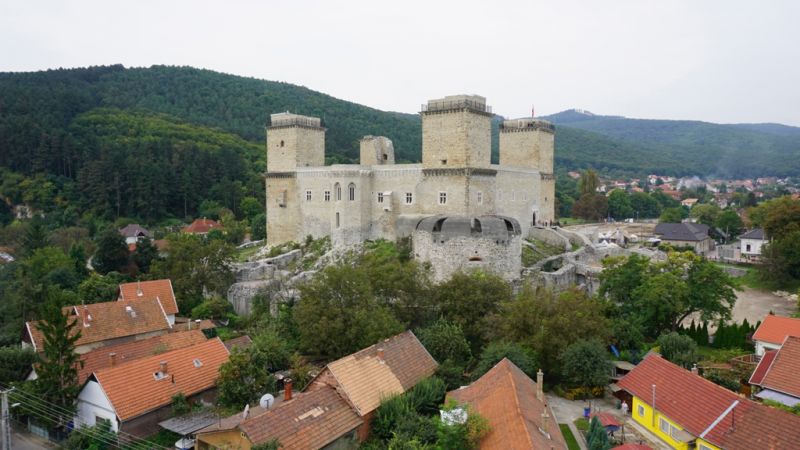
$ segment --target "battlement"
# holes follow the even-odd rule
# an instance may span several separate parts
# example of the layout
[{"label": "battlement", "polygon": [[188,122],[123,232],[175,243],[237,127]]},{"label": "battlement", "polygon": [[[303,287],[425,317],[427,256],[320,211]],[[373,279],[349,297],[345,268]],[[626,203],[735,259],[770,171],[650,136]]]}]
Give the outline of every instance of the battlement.
[{"label": "battlement", "polygon": [[286,112],[271,114],[270,119],[270,128],[293,126],[298,126],[312,128],[323,128],[324,126],[320,118],[313,117],[290,113],[291,112]]},{"label": "battlement", "polygon": [[533,118],[520,118],[516,119],[508,119],[503,121],[500,125],[500,132],[506,132],[529,131],[540,130],[551,133],[555,133],[555,126],[551,123],[544,120]]},{"label": "battlement", "polygon": [[421,105],[421,111],[423,114],[427,113],[446,112],[467,109],[474,112],[491,115],[492,113],[492,108],[486,104],[485,97],[474,95],[455,95],[453,96],[447,96],[441,99],[434,99],[430,100],[425,104]]}]

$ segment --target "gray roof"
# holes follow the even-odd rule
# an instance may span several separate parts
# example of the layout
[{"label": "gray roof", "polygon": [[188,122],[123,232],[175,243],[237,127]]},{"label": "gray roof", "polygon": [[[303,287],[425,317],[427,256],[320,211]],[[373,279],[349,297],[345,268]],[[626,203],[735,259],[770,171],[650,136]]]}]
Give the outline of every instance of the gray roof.
[{"label": "gray roof", "polygon": [[139,237],[141,236],[152,237],[150,232],[138,224],[130,224],[118,230],[120,234],[125,237]]},{"label": "gray roof", "polygon": [[740,236],[740,239],[749,239],[762,240],[766,240],[766,236],[764,230],[761,228],[756,228],[745,233]]},{"label": "gray roof", "polygon": [[488,239],[505,241],[512,236],[521,234],[521,228],[517,219],[496,215],[487,215],[475,217],[457,216],[440,216],[428,217],[420,221],[416,226],[416,230],[429,232],[444,238],[463,236],[483,237]]},{"label": "gray roof", "polygon": [[701,241],[709,237],[709,228],[707,225],[696,223],[659,223],[655,229],[655,234],[660,235],[662,240],[685,241]]}]

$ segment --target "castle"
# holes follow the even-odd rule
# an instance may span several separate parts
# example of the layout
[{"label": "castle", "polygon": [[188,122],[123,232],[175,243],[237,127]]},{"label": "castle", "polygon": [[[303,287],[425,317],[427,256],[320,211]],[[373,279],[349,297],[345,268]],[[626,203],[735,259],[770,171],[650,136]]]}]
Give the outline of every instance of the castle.
[{"label": "castle", "polygon": [[[274,245],[289,241],[300,241],[310,234],[315,238],[330,236],[334,247],[347,246],[374,239],[394,239],[413,236],[416,257],[436,263],[438,258],[445,262],[455,255],[446,248],[459,249],[459,261],[489,266],[516,253],[519,261],[519,242],[532,226],[549,224],[554,218],[554,182],[553,169],[554,127],[548,122],[532,118],[506,120],[500,125],[499,164],[491,164],[491,110],[484,97],[461,95],[432,100],[422,107],[422,164],[395,164],[393,143],[385,137],[366,136],[360,141],[360,164],[324,165],[325,129],[319,119],[285,112],[271,115],[271,123],[267,128],[267,171],[266,176],[267,244]],[[479,239],[486,243],[468,252],[457,238]],[[436,275],[440,279],[448,270]]]}]

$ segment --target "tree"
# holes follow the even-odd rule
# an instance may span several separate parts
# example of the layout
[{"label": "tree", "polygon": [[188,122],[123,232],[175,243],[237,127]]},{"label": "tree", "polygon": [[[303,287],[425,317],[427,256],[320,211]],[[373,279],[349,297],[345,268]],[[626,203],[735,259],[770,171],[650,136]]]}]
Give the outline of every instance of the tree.
[{"label": "tree", "polygon": [[23,240],[23,248],[25,254],[30,254],[38,249],[48,245],[47,232],[43,219],[37,215],[35,215],[29,224],[25,232]]},{"label": "tree", "polygon": [[82,302],[89,304],[112,301],[116,298],[119,285],[122,281],[122,277],[116,272],[111,272],[104,276],[93,273],[78,286],[78,294]]},{"label": "tree", "polygon": [[720,208],[714,204],[697,204],[690,210],[690,216],[697,219],[698,222],[709,226],[715,226],[716,221],[721,212]]},{"label": "tree", "polygon": [[686,212],[685,208],[678,206],[680,207],[673,207],[664,209],[659,218],[659,223],[681,223],[686,216]]},{"label": "tree", "polygon": [[634,217],[634,210],[631,203],[630,195],[626,192],[616,188],[608,197],[608,212],[610,216],[618,220],[622,220],[626,218],[630,218]]},{"label": "tree", "polygon": [[111,425],[110,421],[98,421],[96,425],[89,427],[84,426],[78,431],[73,430],[69,435],[67,439],[61,443],[61,448],[65,450],[110,450],[117,447],[113,443],[117,442],[117,434],[111,430]]},{"label": "tree", "polygon": [[599,387],[604,386],[608,383],[611,366],[607,350],[601,341],[594,340],[582,340],[574,343],[565,349],[559,358],[562,364],[562,375],[567,382],[576,387]]},{"label": "tree", "polygon": [[658,339],[658,344],[660,348],[660,352],[664,358],[673,363],[688,369],[699,360],[697,352],[697,344],[691,337],[678,334],[676,331],[671,333],[661,335]]},{"label": "tree", "polygon": [[129,262],[129,251],[124,239],[115,228],[109,227],[101,233],[97,243],[97,249],[92,260],[92,265],[99,273],[104,274],[113,271],[121,272],[125,269]]},{"label": "tree", "polygon": [[24,348],[17,346],[5,346],[0,348],[0,383],[6,385],[23,380],[30,370],[31,366],[37,359],[36,354],[31,348]]},{"label": "tree", "polygon": [[490,321],[491,335],[497,340],[505,340],[523,344],[533,349],[547,377],[556,378],[560,372],[559,356],[569,345],[580,340],[596,338],[605,341],[609,333],[609,323],[605,316],[605,307],[604,303],[576,289],[557,294],[543,288],[535,289],[526,286],[517,297],[501,304],[499,312]]},{"label": "tree", "polygon": [[596,416],[591,419],[588,433],[587,434],[587,446],[589,450],[609,450],[611,447],[607,432]]},{"label": "tree", "polygon": [[763,263],[759,268],[760,274],[762,278],[778,286],[788,284],[795,280],[800,279],[800,231],[793,231],[778,238],[773,239],[766,245],[762,247],[762,259]]},{"label": "tree", "polygon": [[445,320],[439,320],[430,326],[419,330],[416,333],[418,338],[434,359],[440,363],[448,360],[464,367],[471,357],[471,350],[469,345],[460,326],[456,325]]},{"label": "tree", "polygon": [[601,194],[584,194],[572,205],[572,213],[573,217],[580,218],[591,221],[598,221],[606,218],[608,211],[608,202],[605,196]]},{"label": "tree", "polygon": [[658,194],[664,195],[659,190],[657,193],[649,194],[642,192],[633,192],[630,196],[631,207],[634,212],[634,216],[638,218],[656,218],[660,215],[662,208],[661,204],[656,200],[655,195]]},{"label": "tree", "polygon": [[307,354],[330,359],[341,357],[373,344],[378,341],[401,332],[404,327],[394,316],[388,306],[380,303],[375,296],[364,271],[346,263],[327,267],[310,281],[300,287],[300,301],[294,308],[294,317],[300,334],[299,339],[300,350]]},{"label": "tree", "polygon": [[714,223],[714,226],[727,233],[732,239],[740,234],[743,228],[743,223],[737,212],[730,210],[726,210],[719,214]]},{"label": "tree", "polygon": [[231,268],[234,258],[235,249],[228,243],[218,240],[205,240],[197,236],[188,234],[176,234],[168,236],[169,252],[166,258],[153,262],[151,272],[154,277],[171,279],[181,311],[189,311],[200,303],[204,298],[215,295],[224,295],[234,278]]},{"label": "tree", "polygon": [[42,334],[43,349],[38,362],[37,369],[38,377],[35,381],[36,391],[43,400],[65,410],[74,410],[74,401],[77,397],[81,387],[78,383],[78,370],[83,367],[83,362],[75,351],[75,344],[82,334],[76,318],[71,318],[62,312],[60,299],[58,293],[52,293],[42,318],[36,325]]},{"label": "tree", "polygon": [[158,250],[151,239],[145,237],[137,242],[135,251],[132,257],[134,263],[137,265],[139,272],[144,273],[149,273],[152,262],[159,257]]},{"label": "tree", "polygon": [[739,284],[719,267],[702,257],[689,252],[670,252],[666,261],[652,262],[637,256],[620,259],[609,259],[604,262],[604,270],[601,276],[600,294],[611,301],[610,314],[614,317],[634,320],[641,324],[646,337],[655,338],[663,332],[677,330],[683,320],[695,313],[699,313],[702,320],[728,319],[736,299],[735,291]]},{"label": "tree", "polygon": [[264,394],[274,390],[274,378],[265,370],[256,363],[251,352],[246,350],[234,349],[227,360],[220,368],[217,384],[218,392],[217,404],[224,407],[235,409],[239,409],[258,400]]},{"label": "tree", "polygon": [[220,297],[212,297],[205,300],[191,310],[191,317],[194,319],[209,319],[222,320],[226,318],[228,314],[233,312],[233,306],[227,299]]},{"label": "tree", "polygon": [[596,194],[600,183],[599,177],[596,171],[592,169],[588,169],[582,173],[578,184],[578,188],[581,196],[589,194]]},{"label": "tree", "polygon": [[506,357],[529,376],[535,378],[538,365],[535,354],[532,350],[516,343],[504,341],[490,342],[484,349],[479,359],[476,367],[472,373],[473,379],[478,379]]},{"label": "tree", "polygon": [[441,317],[461,328],[474,353],[484,346],[489,331],[488,316],[498,311],[500,304],[513,298],[510,285],[504,280],[498,276],[478,271],[469,273],[456,273],[448,280],[436,286],[432,292],[433,303],[440,311]]}]

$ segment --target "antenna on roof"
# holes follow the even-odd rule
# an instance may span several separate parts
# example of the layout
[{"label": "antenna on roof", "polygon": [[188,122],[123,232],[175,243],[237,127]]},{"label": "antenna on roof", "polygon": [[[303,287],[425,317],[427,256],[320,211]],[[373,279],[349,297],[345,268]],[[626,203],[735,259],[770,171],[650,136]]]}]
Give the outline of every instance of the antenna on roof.
[{"label": "antenna on roof", "polygon": [[247,403],[242,414],[242,419],[245,420],[248,418],[250,406]]}]

